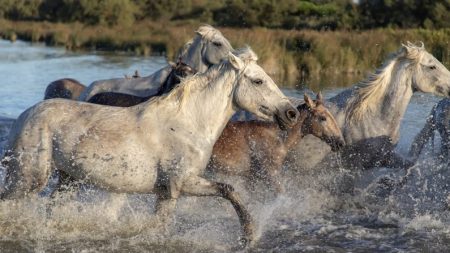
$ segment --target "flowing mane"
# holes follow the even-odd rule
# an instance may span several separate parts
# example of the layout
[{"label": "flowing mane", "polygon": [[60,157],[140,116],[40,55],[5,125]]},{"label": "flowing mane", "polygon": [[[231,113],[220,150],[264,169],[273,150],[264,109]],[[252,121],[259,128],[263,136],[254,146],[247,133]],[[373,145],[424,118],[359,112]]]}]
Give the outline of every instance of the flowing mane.
[{"label": "flowing mane", "polygon": [[359,82],[355,87],[354,96],[346,108],[346,116],[347,120],[361,120],[366,113],[374,111],[376,106],[378,106],[389,91],[392,86],[398,84],[398,82],[392,80],[394,73],[395,75],[396,66],[402,61],[406,61],[415,63],[420,61],[421,57],[425,51],[423,44],[421,46],[417,46],[408,42],[407,45],[402,45],[401,49],[395,53],[391,54],[380,68],[370,75],[364,80]]},{"label": "flowing mane", "polygon": [[[202,73],[198,73],[194,75],[182,78],[180,83],[170,92],[166,95],[161,96],[154,99],[152,101],[171,99],[177,102],[181,106],[183,103],[183,101],[190,97],[194,91],[198,90],[202,90],[206,88],[212,88],[211,86],[223,85],[217,82],[218,77],[225,75],[232,75],[233,72],[229,70],[231,67],[228,60],[224,60],[220,63],[212,66],[206,72]],[[241,49],[234,50],[234,54],[237,56],[247,65],[251,62],[256,62],[258,58],[251,48],[247,46]],[[227,79],[228,78],[224,78],[222,82]]]}]

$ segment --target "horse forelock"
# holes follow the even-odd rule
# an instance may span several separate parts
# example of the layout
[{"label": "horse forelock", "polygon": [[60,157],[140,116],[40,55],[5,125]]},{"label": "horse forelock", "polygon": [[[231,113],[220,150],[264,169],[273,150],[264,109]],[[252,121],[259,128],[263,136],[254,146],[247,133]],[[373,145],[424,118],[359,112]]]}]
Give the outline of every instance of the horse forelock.
[{"label": "horse forelock", "polygon": [[246,47],[238,49],[236,49],[233,53],[241,59],[247,65],[251,62],[256,62],[258,59],[258,57],[254,51],[248,46],[246,46]]},{"label": "horse forelock", "polygon": [[219,35],[223,37],[223,36],[220,31],[209,25],[201,25],[196,32],[202,37],[209,40],[213,38],[215,35]]},{"label": "horse forelock", "polygon": [[406,45],[404,44],[402,44],[402,46],[398,53],[398,55],[400,55],[407,59],[417,62],[420,62],[421,58],[422,58],[426,51],[424,47],[423,41],[422,43],[421,41],[421,45],[416,45],[408,41]]}]

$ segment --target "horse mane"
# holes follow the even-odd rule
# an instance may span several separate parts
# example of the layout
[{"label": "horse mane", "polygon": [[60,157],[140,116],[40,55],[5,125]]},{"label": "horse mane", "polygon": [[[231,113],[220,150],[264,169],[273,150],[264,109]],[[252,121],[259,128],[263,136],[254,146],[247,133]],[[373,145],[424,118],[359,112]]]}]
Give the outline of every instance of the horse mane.
[{"label": "horse mane", "polygon": [[193,43],[193,39],[191,39],[186,43],[184,45],[179,51],[177,55],[176,60],[177,61],[187,55],[188,50],[189,48]]},{"label": "horse mane", "polygon": [[205,24],[206,25],[202,25],[197,29],[196,33],[203,37],[204,38],[208,39],[208,40],[212,38],[214,35],[218,33],[218,34],[222,35],[220,31],[209,25]]},{"label": "horse mane", "polygon": [[365,79],[356,84],[354,96],[346,108],[346,116],[347,120],[361,120],[366,113],[376,110],[374,108],[380,104],[382,99],[389,90],[389,87],[393,84],[392,79],[393,72],[397,64],[402,61],[406,61],[414,63],[417,63],[425,52],[423,42],[421,46],[417,46],[409,42],[406,45],[402,44],[402,47],[396,52],[388,56],[384,63],[375,72],[371,74]]},{"label": "horse mane", "polygon": [[232,47],[228,41],[223,35],[220,31],[209,25],[205,24],[206,25],[202,25],[197,29],[196,33],[206,40],[211,40],[216,36],[224,38],[223,42],[228,44],[231,49]]},{"label": "horse mane", "polygon": [[[212,66],[206,72],[202,73],[197,73],[191,76],[186,77],[181,79],[179,84],[169,93],[160,97],[153,99],[156,100],[172,100],[177,102],[181,106],[185,100],[191,96],[193,92],[198,90],[202,90],[206,88],[214,88],[211,86],[219,86],[224,85],[220,83],[216,83],[220,76],[232,72],[228,71],[232,68],[228,60],[224,60],[220,63]],[[251,48],[247,46],[247,47],[240,49],[235,50],[233,54],[240,58],[246,66],[252,62],[256,62],[258,58]]]}]

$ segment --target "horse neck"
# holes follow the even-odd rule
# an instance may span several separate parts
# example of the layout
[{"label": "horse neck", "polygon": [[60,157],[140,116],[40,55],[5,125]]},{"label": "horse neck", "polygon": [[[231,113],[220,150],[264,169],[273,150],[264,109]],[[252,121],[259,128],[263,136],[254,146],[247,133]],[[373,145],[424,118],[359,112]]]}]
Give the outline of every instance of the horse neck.
[{"label": "horse neck", "polygon": [[208,68],[208,67],[203,61],[202,51],[204,44],[203,39],[201,36],[197,35],[190,47],[187,49],[186,54],[181,57],[183,62],[197,71],[201,73],[205,72]]},{"label": "horse neck", "polygon": [[185,117],[189,119],[192,127],[192,131],[197,133],[200,138],[208,139],[213,145],[219,137],[231,117],[236,111],[233,105],[233,95],[232,93],[234,89],[237,75],[234,71],[227,71],[223,74],[219,74],[216,78],[204,77],[204,82],[210,83],[205,87],[197,88],[184,100],[184,104],[180,111]]},{"label": "horse neck", "polygon": [[[383,92],[383,94],[378,101],[372,101],[372,109],[366,113],[362,119],[357,120],[355,124],[360,125],[360,128],[353,128],[349,131],[360,131],[360,137],[373,137],[374,126],[377,130],[377,135],[383,135],[388,136],[396,142],[399,137],[399,129],[401,120],[405,112],[413,94],[412,85],[412,75],[413,69],[409,67],[407,62],[396,61],[389,77],[388,78],[386,88]],[[361,136],[364,133],[368,133],[372,136]],[[344,135],[348,134],[344,131]],[[346,141],[348,140],[347,136],[346,137]]]},{"label": "horse neck", "polygon": [[176,76],[176,70],[173,68],[164,82],[159,88],[156,94],[155,95],[151,95],[150,97],[155,96],[160,96],[172,90],[175,85],[179,83],[179,79]]},{"label": "horse neck", "polygon": [[284,143],[287,150],[290,150],[293,146],[297,145],[300,140],[308,133],[304,133],[305,126],[304,125],[309,113],[305,110],[299,110],[299,117],[297,123],[291,128],[285,131],[287,132],[285,141]]},{"label": "horse neck", "polygon": [[397,135],[398,131],[401,121],[413,94],[412,85],[412,69],[407,67],[404,63],[400,63],[400,66],[398,66],[391,78],[389,86],[390,88],[386,93],[383,100],[379,104],[379,117],[384,120],[385,123],[390,126],[389,128],[392,134]]}]

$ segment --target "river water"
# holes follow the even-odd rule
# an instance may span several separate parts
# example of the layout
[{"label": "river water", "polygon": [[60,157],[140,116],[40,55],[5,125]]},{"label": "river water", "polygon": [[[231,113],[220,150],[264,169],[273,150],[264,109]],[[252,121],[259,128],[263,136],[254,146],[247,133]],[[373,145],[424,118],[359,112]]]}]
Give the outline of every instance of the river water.
[{"label": "river water", "polygon": [[[256,185],[250,190],[243,178],[227,178],[242,195],[256,221],[259,238],[250,252],[442,252],[450,250],[450,214],[447,202],[450,174],[446,165],[438,160],[430,146],[413,169],[406,185],[391,192],[385,192],[368,177],[352,194],[340,192],[334,186],[338,177],[349,172],[339,165],[314,171],[297,168],[295,164],[287,165],[285,171],[286,193],[276,197],[263,186]],[[131,195],[109,194],[89,186],[82,186],[80,190],[61,194],[54,199],[35,197],[22,200],[0,202],[0,252],[183,252],[187,251],[206,252],[224,252],[235,251],[239,234],[239,226],[236,214],[228,202],[217,198],[182,197],[178,203],[176,218],[167,231],[161,230],[153,217],[153,207],[154,199],[152,195]],[[120,77],[138,70],[145,76],[166,64],[163,57],[135,57],[94,53],[72,53],[60,48],[50,48],[42,45],[19,42],[0,41],[0,118],[15,118],[24,110],[42,99],[45,88],[48,83],[59,78],[72,77],[86,84],[98,79]],[[421,128],[432,106],[439,98],[423,94],[415,94],[401,126],[401,138],[397,150],[405,155],[413,138]],[[325,96],[330,97],[341,90],[327,85],[328,80],[321,80]],[[389,174],[393,177],[404,175],[404,171],[394,171],[384,168],[374,169],[374,174]],[[290,89],[283,89],[288,95],[300,97],[304,91]]]}]

